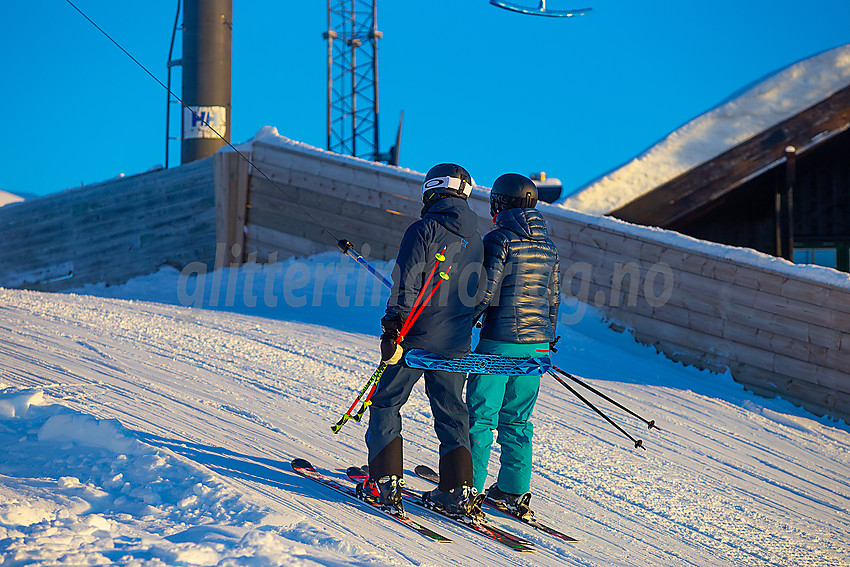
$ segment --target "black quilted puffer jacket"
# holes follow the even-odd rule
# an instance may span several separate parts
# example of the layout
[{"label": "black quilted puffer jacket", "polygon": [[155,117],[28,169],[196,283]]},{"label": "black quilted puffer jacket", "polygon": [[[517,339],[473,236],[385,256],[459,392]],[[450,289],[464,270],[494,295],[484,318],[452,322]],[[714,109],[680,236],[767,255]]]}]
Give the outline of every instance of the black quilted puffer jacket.
[{"label": "black quilted puffer jacket", "polygon": [[480,338],[523,344],[554,341],[560,297],[559,259],[556,247],[548,237],[544,217],[535,209],[512,208],[500,212],[495,219],[496,227],[483,238],[485,281],[479,294],[475,317],[484,316]]}]

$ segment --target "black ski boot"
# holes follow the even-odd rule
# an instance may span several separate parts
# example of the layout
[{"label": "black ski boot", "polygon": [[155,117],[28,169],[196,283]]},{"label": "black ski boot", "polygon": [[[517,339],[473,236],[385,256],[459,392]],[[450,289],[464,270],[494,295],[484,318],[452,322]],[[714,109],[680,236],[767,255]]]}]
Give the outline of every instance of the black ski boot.
[{"label": "black ski boot", "polygon": [[487,491],[486,500],[495,507],[515,515],[524,520],[529,521],[534,518],[534,513],[529,507],[531,493],[529,492],[519,495],[504,492],[498,488],[497,484],[493,484]]},{"label": "black ski boot", "polygon": [[485,516],[481,508],[484,498],[484,494],[478,494],[474,487],[463,485],[447,491],[440,491],[439,488],[423,493],[422,499],[425,506],[429,508],[441,511],[456,518],[470,521],[472,523],[478,523],[484,520]]},{"label": "black ski boot", "polygon": [[358,496],[373,498],[380,504],[383,509],[403,518],[407,517],[403,504],[402,495],[402,489],[404,485],[404,479],[395,475],[383,477],[374,482],[371,478],[362,483],[357,485],[357,489]]}]

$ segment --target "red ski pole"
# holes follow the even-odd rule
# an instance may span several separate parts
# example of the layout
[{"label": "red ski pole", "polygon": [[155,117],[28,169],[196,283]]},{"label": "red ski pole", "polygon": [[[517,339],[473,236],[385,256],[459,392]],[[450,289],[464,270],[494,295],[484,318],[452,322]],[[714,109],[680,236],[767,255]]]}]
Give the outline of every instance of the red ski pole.
[{"label": "red ski pole", "polygon": [[[337,433],[348,420],[353,417],[358,423],[370,404],[370,399],[377,388],[377,383],[387,366],[386,362],[382,362],[360,391],[350,407],[336,424],[331,427],[333,433]],[[437,260],[414,302],[413,307],[403,324],[399,335],[396,339],[396,345],[403,341],[404,336],[418,317],[424,307],[430,300],[442,280],[448,278],[447,273],[440,272],[441,279],[424,302],[420,303],[429,284],[440,263],[445,260],[444,254],[446,247],[434,256]],[[351,413],[361,400],[364,401],[356,414]],[[369,390],[368,394],[365,399],[363,396]]]},{"label": "red ski pole", "polygon": [[[402,342],[406,333],[419,316],[424,308],[431,299],[443,281],[449,278],[448,273],[451,269],[451,267],[444,272],[440,272],[440,278],[430,293],[422,303],[416,313],[411,313],[408,317],[399,335],[395,340],[397,345]],[[373,386],[358,412],[353,416],[356,421],[360,421],[367,408],[371,405],[371,398],[376,390],[380,376],[374,382]],[[386,363],[382,362],[382,366],[386,367]]]},{"label": "red ski pole", "polygon": [[[350,418],[355,417],[356,422],[361,419],[357,415],[362,415],[363,409],[356,415],[351,413],[363,396],[370,387],[374,387],[387,366],[386,362],[382,362],[372,375],[364,386],[360,391],[351,406],[343,415],[338,422],[331,427],[332,433],[338,433],[342,427]],[[372,393],[371,391],[368,397],[371,397]]]},{"label": "red ski pole", "polygon": [[397,339],[397,342],[401,342],[412,325],[420,315],[424,308],[433,296],[443,281],[449,278],[448,273],[451,269],[451,266],[444,272],[440,272],[440,278],[430,293],[412,317],[408,317],[408,321],[403,326]]},{"label": "red ski pole", "polygon": [[[424,283],[417,296],[411,309],[411,313],[415,312],[423,296],[424,292],[429,285],[433,276],[441,262],[445,260],[444,254],[446,250],[445,246],[441,251],[436,254],[435,257],[437,259]],[[405,325],[407,325],[407,321],[405,321]],[[404,333],[400,333],[402,336]]]}]

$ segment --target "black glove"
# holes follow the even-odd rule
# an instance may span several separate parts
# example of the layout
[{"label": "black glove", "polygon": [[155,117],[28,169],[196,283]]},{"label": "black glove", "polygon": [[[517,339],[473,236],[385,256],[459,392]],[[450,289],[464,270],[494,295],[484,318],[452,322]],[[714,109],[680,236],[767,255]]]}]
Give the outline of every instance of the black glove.
[{"label": "black glove", "polygon": [[397,338],[403,325],[401,318],[398,314],[387,314],[381,320],[381,325],[382,333],[392,339]]},{"label": "black glove", "polygon": [[560,339],[561,338],[560,336],[556,336],[554,340],[549,343],[550,345],[550,350],[553,352],[557,352],[558,350],[555,346]]},{"label": "black glove", "polygon": [[381,321],[382,332],[380,345],[382,362],[389,364],[396,364],[401,358],[402,354],[402,350],[397,341],[403,323],[398,315],[387,315]]},{"label": "black glove", "polygon": [[399,362],[403,353],[401,346],[397,343],[395,339],[389,339],[386,335],[382,335],[380,345],[382,362],[392,365]]}]

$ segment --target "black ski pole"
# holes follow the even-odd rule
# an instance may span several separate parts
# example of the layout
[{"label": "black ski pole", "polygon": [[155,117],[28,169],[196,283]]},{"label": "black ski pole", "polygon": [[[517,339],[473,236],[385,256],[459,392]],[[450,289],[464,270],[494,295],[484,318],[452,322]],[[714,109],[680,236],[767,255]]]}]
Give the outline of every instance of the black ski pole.
[{"label": "black ski pole", "polygon": [[579,393],[561,378],[552,372],[548,372],[560,383],[589,407],[606,420],[610,424],[627,437],[631,441],[634,443],[635,448],[647,449],[643,445],[642,440],[636,439],[618,425]]},{"label": "black ski pole", "polygon": [[577,377],[552,364],[552,366],[555,370],[614,405],[647,424],[649,429],[655,429],[662,430],[655,424],[655,420],[647,420],[624,406],[598,390],[592,386],[584,382]]},{"label": "black ski pole", "polygon": [[338,241],[337,245],[342,253],[347,255],[363,266],[385,286],[389,289],[392,289],[392,282],[382,275],[367,261],[355,250],[353,244],[347,240],[343,239]]}]

